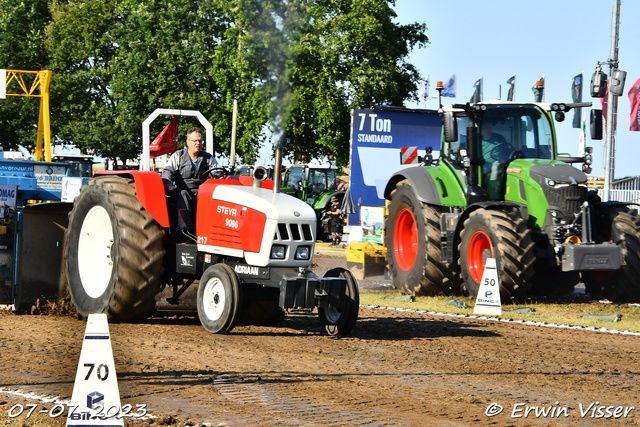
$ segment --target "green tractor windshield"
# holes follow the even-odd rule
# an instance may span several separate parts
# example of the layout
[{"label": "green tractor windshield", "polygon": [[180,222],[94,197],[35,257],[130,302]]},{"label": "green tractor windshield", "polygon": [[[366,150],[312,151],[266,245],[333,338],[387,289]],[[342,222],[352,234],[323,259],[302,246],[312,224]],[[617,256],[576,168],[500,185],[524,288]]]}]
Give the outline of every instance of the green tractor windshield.
[{"label": "green tractor windshield", "polygon": [[290,194],[299,199],[303,199],[304,181],[304,170],[303,166],[292,166],[287,168],[285,172],[281,187],[288,190],[282,190],[289,194]]},{"label": "green tractor windshield", "polygon": [[[543,112],[534,108],[519,108],[501,109],[489,107],[482,116],[479,126],[480,153],[485,162],[485,169],[490,167],[493,162],[506,163],[511,157],[535,159],[552,159],[554,154],[553,138],[549,120]],[[445,153],[452,163],[461,165],[462,158],[460,150],[468,150],[467,143],[467,129],[469,121],[465,115],[457,116],[459,136],[458,141],[446,144]]]},{"label": "green tractor windshield", "polygon": [[[554,138],[549,120],[545,113],[537,108],[524,106],[517,107],[511,106],[506,107],[502,105],[497,108],[487,104],[487,108],[478,119],[479,137],[479,156],[485,161],[481,168],[481,177],[482,187],[489,192],[490,199],[498,199],[502,197],[504,189],[504,178],[507,165],[513,160],[518,158],[529,159],[554,159]],[[456,117],[459,135],[457,141],[445,144],[444,155],[457,169],[464,170],[464,158],[468,155],[467,138],[467,129],[469,122],[467,115],[460,115]]]}]

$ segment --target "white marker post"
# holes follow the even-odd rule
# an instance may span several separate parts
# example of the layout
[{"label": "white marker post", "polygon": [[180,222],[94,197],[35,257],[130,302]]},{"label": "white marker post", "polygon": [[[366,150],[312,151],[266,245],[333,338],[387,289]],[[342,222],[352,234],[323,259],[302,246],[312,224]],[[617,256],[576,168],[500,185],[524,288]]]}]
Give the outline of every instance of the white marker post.
[{"label": "white marker post", "polygon": [[89,314],[74,386],[66,426],[102,426],[125,427],[121,412],[121,405],[107,319],[106,314]]},{"label": "white marker post", "polygon": [[0,99],[6,99],[6,70],[4,69],[0,69]]},{"label": "white marker post", "polygon": [[488,258],[485,263],[485,268],[482,279],[480,284],[474,309],[474,314],[495,315],[501,315],[502,313],[499,281],[497,273],[496,262],[494,258]]}]

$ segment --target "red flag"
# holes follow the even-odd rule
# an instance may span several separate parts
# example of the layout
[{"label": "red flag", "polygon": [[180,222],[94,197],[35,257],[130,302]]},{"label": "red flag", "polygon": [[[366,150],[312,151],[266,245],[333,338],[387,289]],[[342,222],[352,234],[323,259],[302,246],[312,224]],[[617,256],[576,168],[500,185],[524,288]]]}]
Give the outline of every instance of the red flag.
[{"label": "red flag", "polygon": [[170,154],[177,150],[178,146],[178,134],[179,116],[173,116],[170,122],[153,141],[150,145],[150,158],[154,158],[166,154]]},{"label": "red flag", "polygon": [[[603,120],[605,127],[605,131],[607,128],[607,120],[608,98],[608,92],[609,94],[608,87],[605,94],[604,98],[600,98],[600,100],[602,104],[602,112]],[[614,120],[614,129],[618,130],[617,129],[617,114]]]},{"label": "red flag", "polygon": [[601,104],[602,115],[603,121],[605,125],[605,131],[606,129],[607,112],[608,100],[608,87],[603,98],[600,98]]},{"label": "red flag", "polygon": [[630,131],[640,131],[640,77],[629,90],[628,95],[631,105]]}]

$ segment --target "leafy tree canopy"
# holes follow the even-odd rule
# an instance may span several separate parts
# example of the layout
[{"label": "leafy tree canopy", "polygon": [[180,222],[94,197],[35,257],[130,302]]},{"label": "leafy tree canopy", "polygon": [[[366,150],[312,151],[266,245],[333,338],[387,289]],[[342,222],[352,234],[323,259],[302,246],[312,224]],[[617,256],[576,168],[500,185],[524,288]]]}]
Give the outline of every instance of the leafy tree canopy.
[{"label": "leafy tree canopy", "polygon": [[[281,137],[281,145],[292,160],[320,158],[334,153],[341,165],[348,162],[350,109],[386,102],[397,106],[414,96],[419,78],[417,70],[405,60],[412,48],[428,43],[424,24],[396,25],[393,0],[81,0],[0,0],[0,31],[11,36],[0,39],[0,64],[5,68],[52,69],[51,99],[52,131],[56,142],[94,150],[100,156],[115,159],[135,159],[141,151],[143,120],[157,108],[200,110],[213,125],[216,155],[229,155],[231,140],[233,103],[238,104],[238,126],[236,151],[240,160],[254,157],[267,138],[266,127]],[[4,147],[28,146],[34,140],[38,103],[0,102],[0,131]],[[156,135],[170,118],[156,119],[150,134]],[[183,118],[182,133],[194,120]]]}]

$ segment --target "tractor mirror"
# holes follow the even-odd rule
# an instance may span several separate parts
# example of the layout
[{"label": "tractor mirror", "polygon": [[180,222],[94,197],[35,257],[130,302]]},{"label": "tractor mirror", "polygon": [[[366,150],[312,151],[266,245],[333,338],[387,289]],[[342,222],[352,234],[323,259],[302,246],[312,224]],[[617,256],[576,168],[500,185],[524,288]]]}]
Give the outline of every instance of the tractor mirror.
[{"label": "tractor mirror", "polygon": [[444,112],[443,120],[444,136],[445,142],[454,142],[458,140],[457,122],[454,116],[453,112],[449,111],[450,112]]},{"label": "tractor mirror", "polygon": [[603,140],[603,127],[602,110],[596,109],[592,109],[590,114],[590,124],[591,140]]}]

